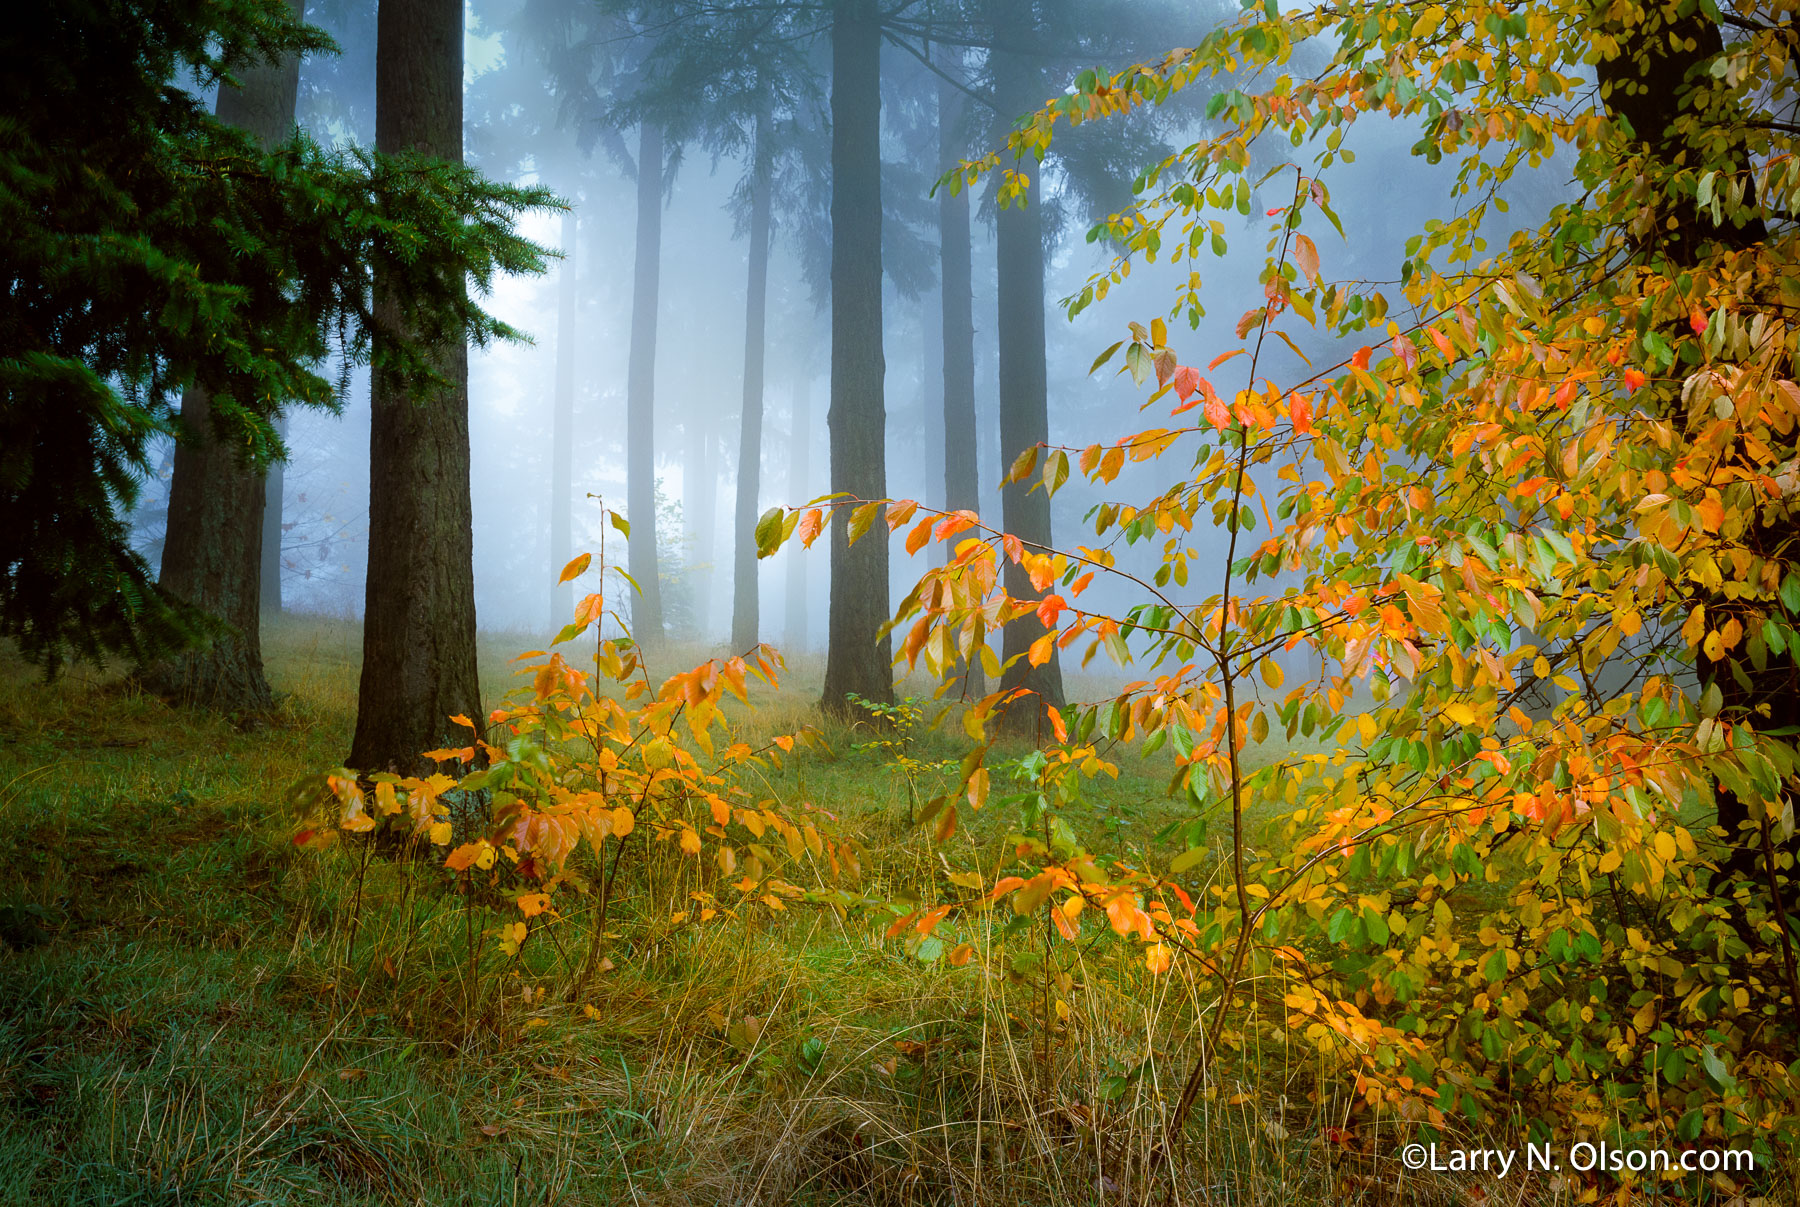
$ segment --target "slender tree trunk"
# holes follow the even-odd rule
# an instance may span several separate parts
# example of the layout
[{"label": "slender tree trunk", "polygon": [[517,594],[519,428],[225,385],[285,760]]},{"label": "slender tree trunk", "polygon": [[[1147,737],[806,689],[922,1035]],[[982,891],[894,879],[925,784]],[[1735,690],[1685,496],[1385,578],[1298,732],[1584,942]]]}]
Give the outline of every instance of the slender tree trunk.
[{"label": "slender tree trunk", "polygon": [[762,130],[758,129],[757,163],[752,178],[751,210],[743,386],[735,516],[735,546],[733,588],[732,650],[743,653],[759,642],[758,560],[754,530],[758,519],[764,397],[765,328],[770,229],[770,182],[765,158],[760,153]]},{"label": "slender tree trunk", "polygon": [[[244,462],[243,450],[218,438],[212,427],[210,392],[197,384],[184,392],[182,408],[183,437],[175,451],[167,529],[158,582],[169,595],[199,608],[220,623],[207,644],[145,669],[141,680],[152,690],[177,701],[233,712],[264,712],[272,703],[260,650],[265,492],[264,477]],[[221,88],[216,111],[220,120],[247,131],[267,149],[287,137],[293,126],[298,80],[297,57],[244,69],[239,87]],[[289,0],[296,17],[303,15],[303,0]]]},{"label": "slender tree trunk", "polygon": [[654,380],[659,294],[663,164],[664,160],[662,128],[647,121],[640,126],[638,159],[636,257],[627,383],[627,500],[631,531],[628,541],[628,570],[637,585],[632,607],[633,638],[642,645],[652,648],[662,643],[664,626],[659,577],[655,497]]},{"label": "slender tree trunk", "polygon": [[[832,322],[830,434],[832,491],[872,500],[886,496],[884,372],[882,310],[879,14],[875,0],[837,0],[832,31]],[[864,716],[848,696],[884,703],[893,702],[891,639],[879,633],[889,616],[889,553],[886,526],[879,518],[854,546],[848,542],[849,508],[836,508],[831,527],[830,626],[822,706],[830,714],[854,720]]]},{"label": "slender tree trunk", "polygon": [[717,581],[717,455],[713,399],[704,395],[694,401],[685,425],[683,512],[684,521],[683,568],[688,596],[692,602],[691,621],[696,639],[709,640],[713,630],[713,598]]},{"label": "slender tree trunk", "polygon": [[[428,748],[466,744],[469,734],[448,719],[460,714],[480,725],[472,554],[472,517],[466,346],[461,340],[440,347],[438,368],[449,384],[426,397],[401,388],[380,371],[374,375],[371,396],[369,555],[357,724],[348,763],[361,770],[426,771],[434,766],[419,757]],[[462,0],[381,0],[377,31],[377,149],[391,154],[413,149],[451,162],[462,160],[464,10]],[[401,304],[389,282],[375,281],[375,306],[389,326],[403,322]]]},{"label": "slender tree trunk", "polygon": [[[285,485],[282,462],[271,462],[265,480],[259,574],[260,609],[264,614],[279,615],[283,609],[281,584],[284,496]],[[276,431],[285,446],[289,428],[286,416],[276,418]]]},{"label": "slender tree trunk", "polygon": [[[1032,176],[1026,202],[999,211],[997,219],[999,408],[1002,467],[1007,466],[1024,449],[1048,441],[1044,259],[1038,164],[1024,164]],[[1064,696],[1059,660],[1054,652],[1045,666],[1032,667],[1025,654],[1046,629],[1033,615],[1006,625],[1003,635],[1003,660],[1018,658],[1002,676],[1002,688],[1023,688],[1036,693],[1036,704],[1008,709],[1007,725],[1015,730],[1035,731],[1044,706],[1063,708]],[[1006,485],[1002,492],[1004,528],[1027,544],[1047,550],[1052,544],[1050,497],[1041,487],[1033,492],[1028,481]],[[1005,114],[1030,112],[1042,99],[1033,89],[1037,73],[1010,54],[996,54],[997,91]],[[1014,598],[1038,597],[1023,567],[1006,562],[1004,585]]]},{"label": "slender tree trunk", "polygon": [[[795,384],[791,411],[787,492],[791,505],[799,505],[815,495],[810,479],[810,448],[812,440],[811,394],[812,380],[810,371],[801,370]],[[808,600],[807,552],[794,543],[786,546],[787,570],[784,640],[790,651],[807,650]]]},{"label": "slender tree trunk", "polygon": [[554,633],[571,622],[574,607],[573,584],[555,582],[572,557],[572,476],[577,304],[577,254],[580,222],[573,208],[563,214],[561,238],[564,257],[559,267],[558,314],[552,427],[549,514],[550,558],[549,576],[552,584],[550,631]]},{"label": "slender tree trunk", "polygon": [[[944,506],[949,510],[980,510],[978,438],[976,416],[970,207],[967,190],[939,189],[939,209],[941,310],[943,465]],[[965,98],[947,82],[938,83],[938,145],[940,166],[947,170],[963,156],[957,133]],[[967,695],[985,695],[985,676],[978,661],[961,669]],[[939,51],[947,71],[961,70],[961,50]],[[956,538],[951,538],[944,546],[946,562],[953,556]]]}]

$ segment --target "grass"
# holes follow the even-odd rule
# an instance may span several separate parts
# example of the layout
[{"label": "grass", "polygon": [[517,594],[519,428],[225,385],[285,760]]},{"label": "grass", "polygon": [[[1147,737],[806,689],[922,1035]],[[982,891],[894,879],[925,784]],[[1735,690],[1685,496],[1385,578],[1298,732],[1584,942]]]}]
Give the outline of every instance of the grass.
[{"label": "grass", "polygon": [[[564,999],[591,920],[578,905],[508,962],[484,935],[503,915],[452,893],[440,869],[339,847],[322,854],[295,849],[291,784],[342,760],[354,715],[358,634],[345,623],[289,618],[264,637],[280,713],[248,733],[215,716],[174,710],[107,675],[78,671],[50,686],[10,661],[0,671],[0,1120],[0,1203],[40,1204],[1197,1203],[1454,1200],[1456,1184],[1392,1183],[1391,1162],[1327,1151],[1319,1132],[1351,1109],[1274,1022],[1251,1021],[1247,1063],[1214,1069],[1180,1178],[1170,1179],[1161,1126],[1187,1072],[1206,1002],[1181,971],[1152,978],[1137,948],[1106,933],[1043,957],[1032,919],[951,920],[941,935],[978,948],[968,967],[921,960],[880,936],[885,920],[800,907],[691,927],[671,924],[683,881],[672,857],[632,866],[609,927],[613,966],[574,1001]],[[798,757],[766,779],[770,796],[827,810],[871,852],[865,885],[880,894],[932,896],[950,866],[991,866],[1004,858],[1006,819],[993,808],[971,819],[944,849],[905,823],[909,788],[865,733],[831,731],[832,754]],[[1083,838],[1122,857],[1168,858],[1144,837],[1185,812],[1162,794],[1173,764],[1125,755],[1120,778],[1095,790]],[[815,720],[818,667],[804,663],[743,725],[764,733]],[[484,699],[510,687],[509,657],[530,635],[483,640]],[[955,736],[927,732],[911,751],[922,765],[960,756]],[[1519,1183],[1484,1201],[1521,1201]]]}]

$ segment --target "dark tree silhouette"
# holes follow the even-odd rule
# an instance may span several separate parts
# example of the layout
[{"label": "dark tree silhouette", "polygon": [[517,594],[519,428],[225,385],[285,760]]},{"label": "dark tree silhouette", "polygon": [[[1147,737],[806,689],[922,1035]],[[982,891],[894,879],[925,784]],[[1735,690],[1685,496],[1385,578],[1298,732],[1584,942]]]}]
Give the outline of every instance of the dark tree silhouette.
[{"label": "dark tree silhouette", "polygon": [[[146,668],[141,678],[147,687],[174,700],[237,713],[266,711],[272,700],[261,656],[260,625],[264,586],[265,480],[212,424],[213,394],[198,382],[184,393],[181,420],[185,431],[176,448],[159,585],[172,598],[196,607],[220,623],[207,643]],[[215,111],[219,119],[247,132],[266,150],[293,132],[300,59],[292,54],[272,63],[260,63],[239,72],[239,86],[221,85]],[[304,0],[289,0],[295,21],[303,19]],[[274,553],[279,556],[279,528]]]}]

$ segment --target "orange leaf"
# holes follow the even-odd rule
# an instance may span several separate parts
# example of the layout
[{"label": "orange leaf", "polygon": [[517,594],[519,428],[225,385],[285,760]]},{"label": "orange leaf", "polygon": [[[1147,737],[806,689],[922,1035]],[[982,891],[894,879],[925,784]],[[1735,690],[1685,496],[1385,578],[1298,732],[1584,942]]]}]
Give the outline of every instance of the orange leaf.
[{"label": "orange leaf", "polygon": [[570,581],[586,571],[591,561],[591,554],[583,553],[568,563],[564,568],[558,580],[559,584]]},{"label": "orange leaf", "polygon": [[1182,366],[1177,369],[1173,376],[1173,385],[1176,392],[1181,399],[1186,400],[1200,388],[1200,378],[1197,370],[1189,366]]},{"label": "orange leaf", "polygon": [[928,936],[949,914],[951,907],[946,905],[932,910],[919,920],[916,929],[921,936]]},{"label": "orange leaf", "polygon": [[891,533],[907,522],[918,509],[918,503],[913,500],[902,500],[889,505],[885,518]]},{"label": "orange leaf", "polygon": [[934,524],[934,518],[929,516],[919,521],[905,540],[905,549],[909,555],[917,553],[930,539],[931,531]]},{"label": "orange leaf", "polygon": [[1052,594],[1045,597],[1040,603],[1036,611],[1037,616],[1047,629],[1054,629],[1057,624],[1057,619],[1061,611],[1067,607],[1066,603],[1059,594]]},{"label": "orange leaf", "polygon": [[1311,239],[1304,234],[1296,234],[1294,242],[1293,253],[1294,262],[1308,280],[1316,283],[1319,277],[1319,257],[1316,247]]},{"label": "orange leaf", "polygon": [[1067,742],[1068,738],[1067,728],[1059,711],[1053,706],[1046,706],[1046,714],[1058,742]]},{"label": "orange leaf", "polygon": [[[938,815],[934,828],[934,840],[939,843],[946,842],[955,833],[957,817],[957,811],[955,805],[948,805]],[[986,776],[985,768],[980,774]]]},{"label": "orange leaf", "polygon": [[804,547],[809,547],[823,529],[823,511],[815,507],[807,510],[802,516],[795,531]]},{"label": "orange leaf", "polygon": [[1309,433],[1312,429],[1312,414],[1309,400],[1306,396],[1296,392],[1289,396],[1289,413],[1295,432],[1301,434]]},{"label": "orange leaf", "polygon": [[884,938],[893,939],[919,916],[920,911],[913,911],[895,921],[885,932]]},{"label": "orange leaf", "polygon": [[1350,364],[1354,369],[1367,370],[1372,352],[1372,348],[1364,346],[1350,358]]}]

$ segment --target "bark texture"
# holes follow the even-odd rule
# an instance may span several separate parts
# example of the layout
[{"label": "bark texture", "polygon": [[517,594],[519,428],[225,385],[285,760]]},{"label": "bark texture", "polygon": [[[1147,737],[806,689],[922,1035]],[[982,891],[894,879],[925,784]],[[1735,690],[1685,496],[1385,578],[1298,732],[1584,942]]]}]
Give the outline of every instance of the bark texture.
[{"label": "bark texture", "polygon": [[[1028,163],[1019,166],[1032,177],[1026,203],[1000,210],[996,219],[1000,453],[1003,469],[1028,447],[1048,441],[1044,249],[1040,197],[1040,165]],[[1002,676],[1002,689],[1022,688],[1035,694],[1035,699],[1016,703],[1006,711],[1006,727],[1018,732],[1036,732],[1045,707],[1063,708],[1065,701],[1059,658],[1055,652],[1044,666],[1033,667],[1024,655],[1046,629],[1033,615],[1004,627],[1002,661],[1017,658]],[[1040,552],[1052,547],[1050,497],[1041,487],[1032,491],[1030,480],[1006,484],[1002,492],[1004,529]],[[1005,115],[1030,112],[1043,100],[1036,70],[1016,53],[997,51],[995,57],[996,90]],[[1007,560],[1003,579],[1008,593],[1018,599],[1038,597],[1024,569]]]},{"label": "bark texture", "polygon": [[757,551],[754,530],[758,519],[764,399],[766,309],[770,232],[770,183],[765,162],[760,158],[752,182],[743,384],[734,528],[735,538],[731,648],[740,653],[758,644],[760,630]]},{"label": "bark texture", "polygon": [[563,215],[561,237],[563,256],[559,269],[555,375],[551,439],[551,465],[549,509],[550,560],[549,575],[552,584],[550,631],[555,632],[571,622],[574,607],[573,584],[557,582],[563,568],[572,558],[572,460],[577,292],[577,260],[579,225],[576,213],[572,209]]},{"label": "bark texture", "polygon": [[[874,0],[837,0],[832,31],[832,112],[831,395],[828,422],[831,452],[831,490],[870,500],[886,497],[884,362],[882,342],[882,310],[879,13]],[[849,509],[835,510],[831,526],[830,628],[821,708],[849,721],[867,718],[848,696],[893,703],[891,639],[879,633],[889,614],[889,554],[887,526],[878,519],[854,546],[848,542]]]},{"label": "bark texture", "polygon": [[[940,238],[941,337],[944,500],[946,509],[980,511],[979,449],[975,403],[975,367],[970,203],[967,190],[940,189],[938,218]],[[938,86],[938,148],[941,167],[946,171],[962,158],[963,148],[957,136],[965,101],[951,84],[941,81]],[[978,661],[961,669],[965,694],[978,697],[986,693],[985,677]],[[955,73],[961,66],[961,51],[938,52],[947,70]],[[956,538],[951,538],[944,547],[946,561],[953,557]]]},{"label": "bark texture", "polygon": [[[348,765],[363,771],[425,772],[434,768],[420,753],[446,744],[465,745],[470,733],[448,720],[459,713],[480,725],[473,573],[466,345],[459,341],[442,347],[438,368],[450,384],[426,397],[401,390],[377,372],[372,391],[369,550],[358,717]],[[463,0],[383,0],[377,15],[377,148],[387,153],[413,149],[448,161],[462,159]],[[400,322],[399,301],[389,283],[375,281],[375,305],[389,326]]]},{"label": "bark texture", "polygon": [[[169,595],[197,607],[220,623],[206,644],[144,670],[142,681],[149,689],[178,702],[238,713],[265,712],[272,702],[260,651],[260,618],[264,587],[264,478],[244,463],[242,450],[218,439],[211,426],[212,396],[199,384],[184,393],[181,415],[186,435],[175,451],[167,530],[158,583]],[[298,81],[297,58],[241,70],[239,87],[221,88],[216,110],[218,118],[247,132],[267,148],[285,139],[293,127]],[[303,0],[289,0],[296,17],[303,14]],[[275,554],[279,554],[279,502]],[[279,501],[279,477],[273,486]]]},{"label": "bark texture", "polygon": [[660,250],[664,151],[661,127],[647,122],[640,126],[637,171],[637,224],[631,331],[627,376],[627,509],[632,531],[628,540],[628,570],[638,587],[632,598],[632,635],[640,644],[653,648],[663,641],[664,623],[659,576],[655,495],[656,480],[654,383],[660,277]]}]

